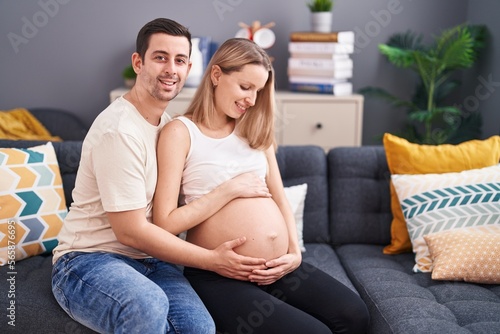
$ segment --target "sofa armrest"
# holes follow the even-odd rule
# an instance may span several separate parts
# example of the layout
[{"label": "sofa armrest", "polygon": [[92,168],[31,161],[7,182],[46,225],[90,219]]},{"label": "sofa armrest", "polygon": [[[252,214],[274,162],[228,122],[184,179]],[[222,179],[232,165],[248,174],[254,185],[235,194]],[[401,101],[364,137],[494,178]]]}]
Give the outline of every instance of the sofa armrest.
[{"label": "sofa armrest", "polygon": [[29,110],[45,127],[53,136],[58,136],[65,141],[68,140],[76,141],[83,140],[88,131],[88,127],[77,117],[73,114],[65,110],[52,108],[30,108]]}]

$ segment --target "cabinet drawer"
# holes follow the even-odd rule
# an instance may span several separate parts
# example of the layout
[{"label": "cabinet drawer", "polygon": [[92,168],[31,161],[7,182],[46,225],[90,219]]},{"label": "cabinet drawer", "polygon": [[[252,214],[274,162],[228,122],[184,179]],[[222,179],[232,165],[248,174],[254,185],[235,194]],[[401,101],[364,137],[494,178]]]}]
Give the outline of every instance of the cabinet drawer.
[{"label": "cabinet drawer", "polygon": [[281,106],[281,112],[278,131],[278,138],[281,138],[280,142],[285,145],[317,145],[322,147],[326,150],[335,146],[360,146],[361,111],[357,104],[351,101],[331,103],[331,102],[294,101],[293,103],[284,102]]}]

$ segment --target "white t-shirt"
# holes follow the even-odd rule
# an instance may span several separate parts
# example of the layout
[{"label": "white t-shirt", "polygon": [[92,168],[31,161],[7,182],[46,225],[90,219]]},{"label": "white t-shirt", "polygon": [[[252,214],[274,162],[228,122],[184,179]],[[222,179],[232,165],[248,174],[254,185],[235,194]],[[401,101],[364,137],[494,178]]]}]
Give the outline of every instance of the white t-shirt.
[{"label": "white t-shirt", "polygon": [[186,160],[182,177],[180,193],[180,204],[186,204],[208,193],[225,181],[245,172],[255,172],[264,182],[267,172],[267,160],[264,151],[251,148],[246,141],[237,136],[235,132],[223,138],[212,138],[207,136],[202,133],[195,123],[183,116],[176,118],[185,124],[189,132],[191,145]]},{"label": "white t-shirt", "polygon": [[146,208],[146,219],[152,223],[152,202],[157,180],[156,144],[160,130],[170,119],[167,113],[164,113],[158,126],[153,126],[144,119],[133,105],[121,96],[116,100],[95,119],[83,143],[81,158],[73,193],[73,201],[58,237],[59,244],[54,250],[54,263],[61,255],[73,251],[95,252],[100,251],[118,253],[134,258],[144,258],[149,256],[136,249],[124,245],[118,242],[106,216],[106,212],[118,212]]}]

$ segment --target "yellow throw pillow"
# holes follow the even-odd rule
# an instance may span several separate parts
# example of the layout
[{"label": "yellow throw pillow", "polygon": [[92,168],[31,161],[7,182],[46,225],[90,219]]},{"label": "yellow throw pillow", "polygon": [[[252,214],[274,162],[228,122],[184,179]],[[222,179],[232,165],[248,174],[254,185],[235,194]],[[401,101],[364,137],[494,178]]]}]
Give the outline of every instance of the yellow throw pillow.
[{"label": "yellow throw pillow", "polygon": [[[500,136],[493,136],[484,140],[472,140],[456,145],[447,144],[437,145],[423,145],[411,143],[405,139],[386,133],[383,140],[388,166],[391,174],[417,174],[457,172],[491,166],[500,163]],[[386,254],[396,254],[413,251],[406,224],[392,180],[390,184],[391,204],[391,209],[393,216],[391,227],[391,244],[385,247],[383,251]]]},{"label": "yellow throw pillow", "polygon": [[433,261],[432,278],[438,280],[453,280],[489,284],[500,284],[500,225],[493,226],[487,226],[446,231],[427,235],[424,237],[429,249],[430,254]]},{"label": "yellow throw pillow", "polygon": [[38,140],[57,141],[61,141],[61,138],[57,136],[52,136],[51,134],[39,120],[25,108],[18,108],[6,111],[0,111],[0,139],[19,140]]}]

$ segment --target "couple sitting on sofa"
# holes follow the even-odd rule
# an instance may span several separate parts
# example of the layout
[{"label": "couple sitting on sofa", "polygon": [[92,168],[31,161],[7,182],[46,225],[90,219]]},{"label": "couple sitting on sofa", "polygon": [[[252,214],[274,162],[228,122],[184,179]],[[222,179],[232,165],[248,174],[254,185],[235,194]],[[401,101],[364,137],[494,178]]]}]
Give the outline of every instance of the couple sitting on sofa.
[{"label": "couple sitting on sofa", "polygon": [[[169,19],[156,19],[145,25],[138,34],[136,51],[131,58],[137,76],[136,84],[129,93],[115,101],[97,117],[83,143],[81,162],[73,193],[73,202],[59,236],[59,244],[54,251],[53,293],[62,308],[76,320],[98,332],[216,332],[236,332],[256,308],[267,308],[269,314],[255,330],[264,333],[328,333],[335,332],[364,333],[368,326],[368,311],[360,297],[348,288],[313,266],[303,263],[294,219],[285,195],[275,155],[273,119],[274,73],[267,54],[253,42],[243,39],[232,39],[225,42],[214,55],[191,105],[185,115],[170,122],[165,111],[169,101],[179,93],[189,71],[190,33],[186,28]],[[175,235],[188,229],[187,242]],[[175,264],[185,266],[185,277]]]}]

